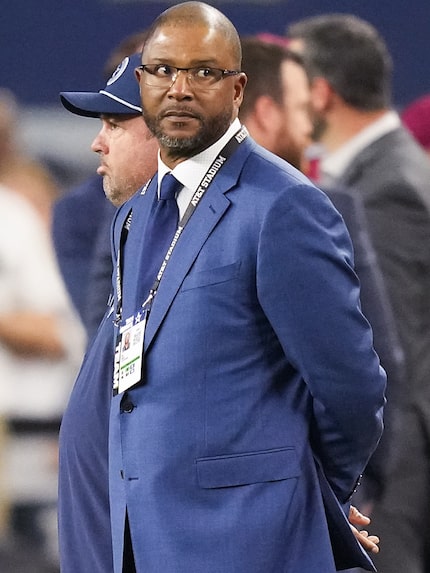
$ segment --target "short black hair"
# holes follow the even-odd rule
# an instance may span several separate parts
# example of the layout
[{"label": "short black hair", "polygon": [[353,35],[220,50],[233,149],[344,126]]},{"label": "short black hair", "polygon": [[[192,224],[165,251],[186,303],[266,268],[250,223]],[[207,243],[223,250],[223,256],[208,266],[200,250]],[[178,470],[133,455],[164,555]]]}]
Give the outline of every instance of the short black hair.
[{"label": "short black hair", "polygon": [[311,79],[319,76],[325,78],[338,95],[349,105],[362,110],[378,110],[391,106],[392,90],[392,58],[382,37],[371,24],[351,14],[328,14],[300,20],[287,28],[287,34],[290,39],[302,40],[304,45],[302,54]]},{"label": "short black hair", "polygon": [[228,39],[236,65],[238,71],[241,66],[241,45],[239,35],[234,25],[224,14],[214,7],[199,1],[188,1],[173,6],[167,9],[158,16],[151,25],[148,31],[148,35],[145,41],[148,43],[159,29],[166,25],[171,25],[176,26],[194,24],[198,25],[203,23],[216,29],[223,34]]}]

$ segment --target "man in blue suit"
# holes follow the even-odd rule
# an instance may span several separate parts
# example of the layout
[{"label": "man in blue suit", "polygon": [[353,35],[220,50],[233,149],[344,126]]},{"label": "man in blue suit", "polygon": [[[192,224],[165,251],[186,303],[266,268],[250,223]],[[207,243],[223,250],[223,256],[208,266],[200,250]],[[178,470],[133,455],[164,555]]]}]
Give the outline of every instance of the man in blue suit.
[{"label": "man in blue suit", "polygon": [[[119,210],[114,222],[114,253],[116,257],[115,308],[118,338],[113,398],[111,405],[109,456],[110,503],[115,572],[210,573],[328,573],[351,566],[373,567],[351,533],[346,517],[352,492],[381,435],[385,377],[373,348],[371,330],[360,310],[358,281],[353,270],[352,249],[343,221],[326,196],[291,166],[255,144],[236,120],[247,78],[242,72],[239,36],[230,21],[217,10],[200,2],[186,2],[166,10],[151,26],[138,71],[144,118],[161,145],[157,177]],[[169,171],[180,184],[176,199],[180,221],[158,258],[155,272],[148,277],[156,247],[145,254],[154,205],[165,203],[163,178]],[[121,355],[122,342],[131,334],[132,349]]]},{"label": "man in blue suit", "polygon": [[[59,496],[58,508],[60,559],[61,573],[108,573],[113,570],[110,528],[108,478],[108,426],[114,355],[114,328],[111,310],[107,310],[93,339],[90,343],[63,417],[60,431]],[[103,89],[97,92],[62,92],[61,101],[68,110],[79,115],[100,118],[101,128],[92,145],[93,150],[100,155],[100,169],[107,198],[118,206],[149,179],[156,170],[158,145],[141,118],[139,90],[134,71],[140,60],[139,54],[124,58]],[[100,259],[95,268],[101,268],[106,261],[105,250],[111,267],[110,246],[110,233],[99,236],[107,241],[106,249],[102,241],[97,251]],[[93,219],[99,217],[106,226],[105,211],[98,209],[89,213]],[[99,288],[97,294],[106,307],[106,291]]]}]

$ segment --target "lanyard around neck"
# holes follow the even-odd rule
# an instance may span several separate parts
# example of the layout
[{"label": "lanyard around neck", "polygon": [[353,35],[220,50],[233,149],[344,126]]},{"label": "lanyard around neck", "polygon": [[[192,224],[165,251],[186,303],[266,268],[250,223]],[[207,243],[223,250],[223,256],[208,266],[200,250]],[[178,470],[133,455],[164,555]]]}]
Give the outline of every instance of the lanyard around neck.
[{"label": "lanyard around neck", "polygon": [[[155,296],[168,263],[183,231],[207,190],[214,180],[221,168],[249,134],[243,125],[240,130],[234,134],[217,156],[208,169],[198,185],[184,214],[179,222],[177,229],[166,253],[160,268],[147,298],[142,304],[142,308],[149,311],[152,301]],[[119,324],[122,318],[122,291],[123,261],[124,249],[132,221],[132,208],[131,208],[122,227],[118,252],[116,270],[117,308],[115,323]]]}]

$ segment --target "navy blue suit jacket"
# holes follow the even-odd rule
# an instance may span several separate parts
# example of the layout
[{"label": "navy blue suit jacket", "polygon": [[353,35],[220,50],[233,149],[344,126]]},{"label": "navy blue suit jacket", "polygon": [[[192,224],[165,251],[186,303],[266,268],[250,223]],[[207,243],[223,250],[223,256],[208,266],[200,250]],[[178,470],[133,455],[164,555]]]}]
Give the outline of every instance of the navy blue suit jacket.
[{"label": "navy blue suit jacket", "polygon": [[61,573],[108,573],[113,571],[108,484],[108,438],[109,408],[112,392],[113,361],[114,357],[113,318],[107,311],[95,336],[87,351],[62,420],[59,441],[59,481],[58,524]]},{"label": "navy blue suit jacket", "polygon": [[111,288],[112,269],[109,234],[111,222],[116,209],[105,197],[102,177],[95,175],[69,191],[55,204],[53,212],[52,237],[60,269],[68,291],[86,329],[89,340],[94,335],[106,309],[106,304]]}]

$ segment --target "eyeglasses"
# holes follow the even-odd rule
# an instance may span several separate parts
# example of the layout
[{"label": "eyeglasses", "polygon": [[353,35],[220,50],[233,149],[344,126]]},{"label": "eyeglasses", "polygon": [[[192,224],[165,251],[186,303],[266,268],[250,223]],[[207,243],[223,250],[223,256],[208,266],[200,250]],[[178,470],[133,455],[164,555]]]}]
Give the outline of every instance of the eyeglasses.
[{"label": "eyeglasses", "polygon": [[222,79],[230,76],[239,75],[241,71],[221,69],[209,67],[199,67],[181,68],[165,64],[150,64],[146,65],[141,65],[136,68],[146,73],[143,77],[146,84],[153,87],[158,87],[168,89],[173,85],[181,71],[186,72],[190,84],[201,89],[210,89],[215,88],[217,83]]}]

